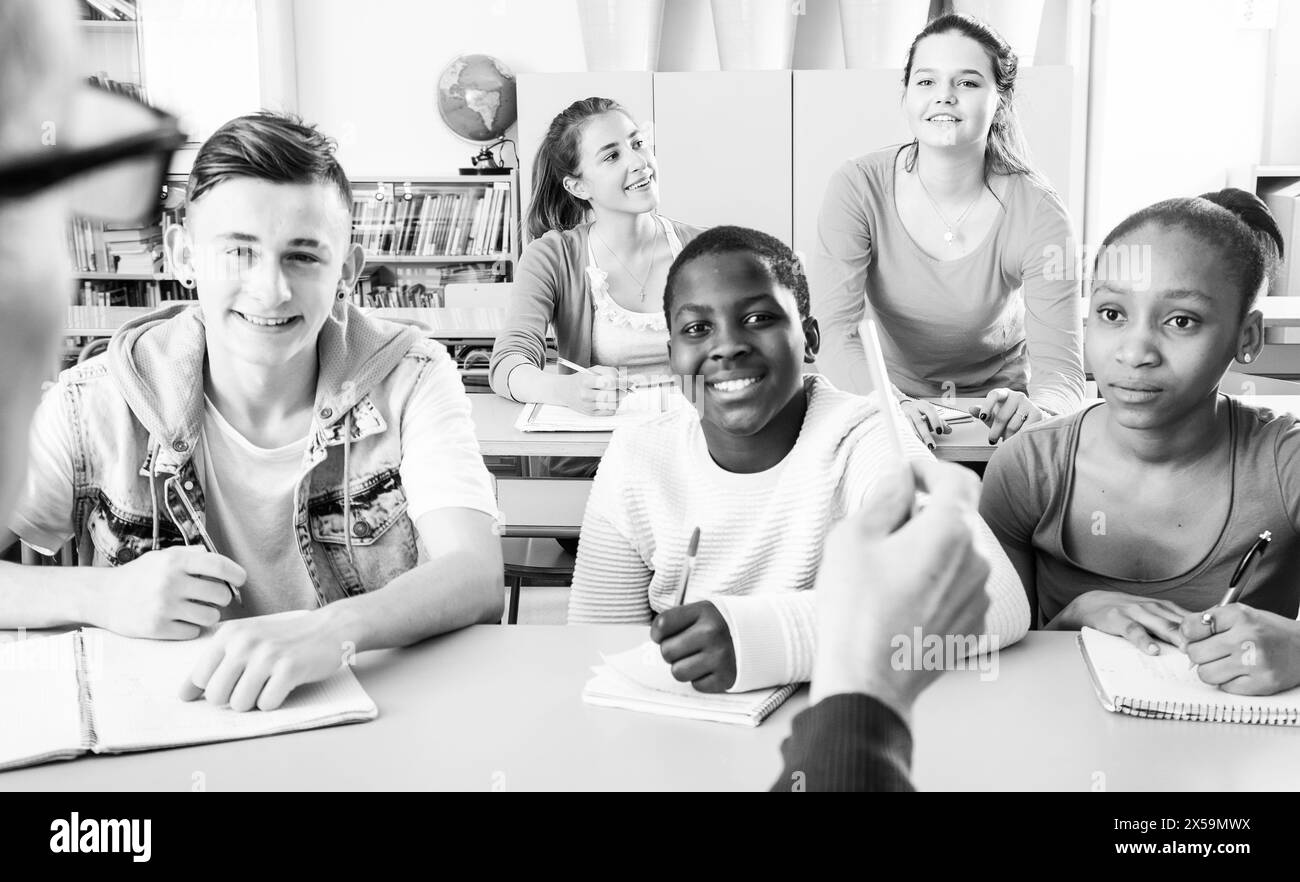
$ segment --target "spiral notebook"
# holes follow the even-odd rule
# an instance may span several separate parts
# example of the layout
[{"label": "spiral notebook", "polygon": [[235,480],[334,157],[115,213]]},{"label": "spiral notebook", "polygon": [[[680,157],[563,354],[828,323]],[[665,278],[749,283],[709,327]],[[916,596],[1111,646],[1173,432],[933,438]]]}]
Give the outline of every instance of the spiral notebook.
[{"label": "spiral notebook", "polygon": [[374,719],[378,710],[346,665],[325,680],[297,688],[278,710],[241,713],[201,700],[186,703],[176,696],[186,675],[211,638],[183,641],[161,641],[127,638],[98,629],[87,628],[54,636],[0,642],[0,771],[90,753],[115,753],[250,738]]},{"label": "spiral notebook", "polygon": [[1234,695],[1202,682],[1193,670],[1188,656],[1176,648],[1162,644],[1160,655],[1153,656],[1143,652],[1125,639],[1085,627],[1079,635],[1078,642],[1100,701],[1107,710],[1148,718],[1283,725],[1300,725],[1300,687],[1270,696]]},{"label": "spiral notebook", "polygon": [[584,702],[594,705],[621,708],[655,714],[756,727],[798,689],[799,683],[741,693],[700,693],[690,684],[675,680],[657,645],[651,642],[646,643],[622,653],[602,657],[604,664],[593,668],[595,676],[587,682],[582,695]]}]

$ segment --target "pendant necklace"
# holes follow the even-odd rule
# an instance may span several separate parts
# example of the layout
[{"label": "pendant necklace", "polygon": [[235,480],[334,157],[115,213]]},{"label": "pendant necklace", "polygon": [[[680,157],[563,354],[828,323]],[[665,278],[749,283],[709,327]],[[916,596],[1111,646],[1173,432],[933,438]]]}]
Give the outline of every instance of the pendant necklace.
[{"label": "pendant necklace", "polygon": [[957,230],[973,208],[979,201],[983,192],[982,186],[975,197],[954,223],[950,225],[926,186],[918,168],[916,174],[924,194],[945,228],[943,239],[950,246],[955,246],[957,242]]},{"label": "pendant necklace", "polygon": [[641,302],[645,302],[647,285],[654,269],[654,260],[656,255],[659,235],[659,226],[656,222],[651,255],[648,271],[644,279],[638,279],[616,253],[595,230],[593,225],[591,232],[620,265],[626,274],[639,288],[639,298]]}]

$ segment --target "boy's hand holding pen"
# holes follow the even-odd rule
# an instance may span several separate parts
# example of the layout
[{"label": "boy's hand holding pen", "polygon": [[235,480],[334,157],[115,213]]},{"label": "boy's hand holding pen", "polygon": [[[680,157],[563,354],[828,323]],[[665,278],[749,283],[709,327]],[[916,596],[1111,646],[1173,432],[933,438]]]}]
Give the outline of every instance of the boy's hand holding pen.
[{"label": "boy's hand holding pen", "polygon": [[734,685],[737,674],[735,650],[729,628],[724,617],[713,603],[706,601],[685,604],[701,539],[701,530],[696,526],[689,541],[674,606],[660,613],[651,625],[651,639],[660,646],[662,658],[670,664],[674,678],[682,682],[690,682],[700,692],[722,692]]}]

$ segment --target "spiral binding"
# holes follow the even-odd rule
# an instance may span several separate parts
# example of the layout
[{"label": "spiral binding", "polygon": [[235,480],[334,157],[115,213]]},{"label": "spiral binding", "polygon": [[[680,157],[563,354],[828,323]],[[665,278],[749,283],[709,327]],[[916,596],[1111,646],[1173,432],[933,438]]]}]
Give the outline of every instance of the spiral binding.
[{"label": "spiral binding", "polygon": [[1195,702],[1167,701],[1152,702],[1117,699],[1115,704],[1118,709],[1129,715],[1146,718],[1275,725],[1300,725],[1300,708],[1272,709],[1257,705],[1229,706]]},{"label": "spiral binding", "polygon": [[93,701],[89,680],[84,642],[83,631],[79,630],[73,633],[78,693],[79,716],[81,724],[82,747],[86,750],[93,750],[98,741],[94,718]]}]

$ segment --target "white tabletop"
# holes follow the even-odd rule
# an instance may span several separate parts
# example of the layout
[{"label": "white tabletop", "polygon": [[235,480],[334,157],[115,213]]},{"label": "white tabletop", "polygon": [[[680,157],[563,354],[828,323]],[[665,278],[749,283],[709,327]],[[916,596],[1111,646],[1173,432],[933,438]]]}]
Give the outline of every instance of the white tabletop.
[{"label": "white tabletop", "polygon": [[1099,702],[1077,646],[1077,632],[1032,632],[1024,641],[1000,653],[997,679],[982,680],[979,670],[945,673],[918,701],[914,721],[914,778],[919,788],[934,790],[1237,790],[1300,790],[1300,727],[1143,719],[1106,711]]},{"label": "white tabletop", "polygon": [[[486,455],[530,456],[581,456],[600,457],[609,443],[611,432],[523,432],[513,427],[524,405],[487,393],[469,395],[476,432],[482,453]],[[973,420],[955,425],[951,434],[938,437],[935,454],[939,459],[963,462],[988,461],[996,447],[987,443],[987,427]],[[964,409],[981,404],[982,398],[945,400],[949,406]]]},{"label": "white tabletop", "polygon": [[[94,756],[0,774],[0,790],[190,790],[198,772],[208,790],[354,789],[659,790],[766,789],[781,771],[779,746],[808,693],[803,689],[756,730],[583,705],[579,694],[599,653],[626,649],[646,638],[643,626],[484,626],[436,638],[409,649],[361,654],[355,672],[381,712],[374,722],[245,741],[116,756]],[[1300,790],[1300,728],[1146,720],[1105,712],[1093,691],[1072,632],[1036,632],[998,656],[997,677],[983,681],[978,670],[946,673],[919,700],[914,717],[914,779],[923,790],[987,790]]]}]

